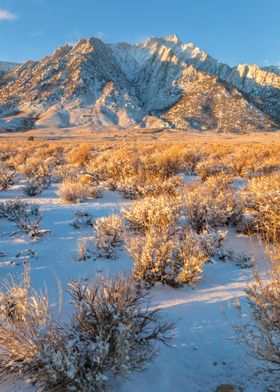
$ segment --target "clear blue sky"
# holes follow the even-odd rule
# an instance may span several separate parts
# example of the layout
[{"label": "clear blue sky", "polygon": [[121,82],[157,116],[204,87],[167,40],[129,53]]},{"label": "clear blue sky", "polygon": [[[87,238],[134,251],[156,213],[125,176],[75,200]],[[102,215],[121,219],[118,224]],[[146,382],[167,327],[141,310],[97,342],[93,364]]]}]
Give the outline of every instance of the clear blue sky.
[{"label": "clear blue sky", "polygon": [[53,52],[55,48],[66,42],[74,42],[83,37],[98,36],[106,42],[116,42],[121,41],[138,42],[150,36],[163,36],[175,33],[179,35],[184,42],[192,42],[209,53],[216,58],[232,65],[239,63],[257,63],[262,65],[273,64],[280,65],[280,0],[125,0],[0,0],[0,60],[7,61],[22,61],[30,59],[37,59]]}]

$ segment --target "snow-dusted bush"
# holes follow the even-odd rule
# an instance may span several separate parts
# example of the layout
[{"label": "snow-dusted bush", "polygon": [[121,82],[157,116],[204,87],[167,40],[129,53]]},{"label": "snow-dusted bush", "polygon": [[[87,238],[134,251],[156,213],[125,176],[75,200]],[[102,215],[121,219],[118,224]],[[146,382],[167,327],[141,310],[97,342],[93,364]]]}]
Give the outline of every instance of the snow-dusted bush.
[{"label": "snow-dusted bush", "polygon": [[102,198],[103,188],[103,187],[96,184],[88,184],[88,198],[93,199]]},{"label": "snow-dusted bush", "polygon": [[230,188],[226,178],[217,176],[219,177],[211,177],[202,185],[191,186],[187,188],[185,193],[182,197],[185,208],[186,217],[190,226],[198,232],[202,231],[208,227],[215,227],[231,223],[236,224],[240,218],[241,214],[241,208],[236,204],[238,204],[233,192]]},{"label": "snow-dusted bush", "polygon": [[49,168],[45,161],[42,158],[42,156],[34,154],[34,156],[31,152],[31,156],[27,157],[18,167],[18,171],[23,174],[28,178],[37,177],[48,177],[50,173],[49,172]]},{"label": "snow-dusted bush", "polygon": [[152,227],[159,230],[165,230],[166,226],[175,229],[177,225],[177,223],[179,216],[180,204],[178,198],[170,197],[165,195],[161,195],[157,197],[154,196],[134,201],[130,208],[122,210],[122,214],[128,223],[129,227],[135,230],[145,231],[150,229]]},{"label": "snow-dusted bush", "polygon": [[175,285],[177,282],[177,277],[178,273],[175,262],[174,253],[174,248],[177,242],[175,238],[169,234],[167,229],[163,232],[159,233],[156,229],[149,229],[144,235],[132,237],[127,243],[126,246],[134,261],[134,279],[138,282],[143,282],[149,286],[153,285],[154,283],[159,282],[166,284]]},{"label": "snow-dusted bush", "polygon": [[176,196],[178,188],[183,185],[183,180],[179,177],[172,177],[165,179],[159,176],[144,176],[140,173],[123,179],[117,183],[117,189],[123,193],[124,197],[130,199],[134,199],[143,198],[149,196],[153,196],[155,197],[161,195]]},{"label": "snow-dusted bush", "polygon": [[89,239],[81,237],[82,238],[79,238],[77,245],[77,257],[76,257],[78,261],[85,261],[91,257],[92,255],[91,244],[92,240],[91,242]]},{"label": "snow-dusted bush", "polygon": [[202,277],[203,267],[204,263],[208,260],[213,253],[215,248],[220,244],[217,244],[218,240],[213,236],[206,233],[202,233],[198,234],[191,229],[188,229],[183,231],[182,237],[175,251],[176,263],[179,268],[177,274],[176,281],[177,279],[178,284],[194,284],[198,282]]},{"label": "snow-dusted bush", "polygon": [[0,372],[1,382],[21,380],[35,385],[36,390],[52,392],[60,391],[71,392],[100,392],[108,389],[108,385],[115,375],[125,377],[133,370],[142,370],[157,354],[155,342],[167,343],[175,324],[162,321],[158,309],[147,307],[146,293],[129,278],[123,277],[113,280],[99,278],[97,283],[91,282],[74,283],[68,286],[75,312],[67,325],[55,321],[49,309],[47,296],[31,289],[28,273],[20,284],[13,281],[0,290]]},{"label": "snow-dusted bush", "polygon": [[26,186],[23,188],[23,192],[29,196],[35,196],[41,193],[42,193],[43,190],[46,189],[50,182],[50,181],[49,177],[36,177],[36,176],[28,179]]},{"label": "snow-dusted bush", "polygon": [[270,241],[278,241],[280,237],[280,173],[274,173],[266,176],[253,178],[249,181],[245,189],[241,194],[242,200],[244,204],[245,214],[251,217],[248,228],[244,224],[244,230],[252,230],[260,233]]},{"label": "snow-dusted bush", "polygon": [[213,256],[220,252],[221,246],[224,239],[227,233],[226,231],[217,230],[205,230],[202,232],[198,233],[190,227],[186,227],[185,229],[181,230],[179,237],[180,241],[179,243],[178,252],[184,254],[190,254],[193,252],[198,254],[199,252],[204,255],[207,260],[208,260]]},{"label": "snow-dusted bush", "polygon": [[266,269],[266,273],[260,272],[257,268],[254,272],[254,282],[246,293],[251,309],[251,322],[245,324],[238,325],[236,329],[242,342],[249,348],[253,355],[260,359],[269,363],[272,371],[273,367],[279,374],[280,370],[280,347],[279,343],[280,335],[280,274],[279,259],[280,253],[278,247],[273,253],[268,252],[269,263],[265,265]]},{"label": "snow-dusted bush", "polygon": [[8,165],[2,162],[0,162],[0,191],[6,190],[8,187],[14,184],[16,174],[14,170]]},{"label": "snow-dusted bush", "polygon": [[235,253],[235,251],[232,255],[232,259],[235,263],[238,266],[242,269],[246,269],[251,268],[254,266],[254,260],[252,256],[247,254],[248,253],[240,252]]},{"label": "snow-dusted bush", "polygon": [[32,205],[19,201],[11,202],[0,203],[0,218],[5,218],[12,221],[16,223],[20,231],[22,231],[28,234],[33,238],[37,238],[49,232],[49,230],[44,230],[40,228],[40,224],[42,219],[42,216],[37,206]]},{"label": "snow-dusted bush", "polygon": [[66,179],[59,186],[57,193],[65,202],[70,203],[77,203],[87,198],[88,196],[88,190],[89,192],[88,186],[80,183],[71,179],[70,180]]},{"label": "snow-dusted bush", "polygon": [[53,175],[56,179],[61,180],[70,181],[70,179],[77,182],[77,178],[79,177],[81,173],[81,169],[75,165],[73,164],[69,164],[62,162],[62,163],[55,167],[54,172],[53,170]]},{"label": "snow-dusted bush", "polygon": [[[97,284],[93,283],[75,283],[69,286],[70,295],[72,296],[75,309],[74,322],[74,329],[85,339],[84,346],[94,353],[88,356],[87,366],[85,366],[86,377],[77,377],[81,385],[79,390],[103,390],[108,376],[113,375],[126,376],[133,370],[142,370],[147,362],[151,361],[157,353],[153,342],[159,341],[165,343],[169,338],[174,323],[162,321],[158,309],[150,309],[145,305],[146,293],[129,278],[123,276],[111,281],[100,277]],[[97,389],[93,389],[90,381],[97,383]]]},{"label": "snow-dusted bush", "polygon": [[89,144],[87,143],[82,143],[75,147],[69,151],[67,155],[67,159],[70,163],[75,164],[82,166],[84,166],[89,160],[91,156],[91,148]]},{"label": "snow-dusted bush", "polygon": [[93,224],[93,216],[88,212],[84,210],[74,212],[72,224],[75,227],[73,228],[79,229],[84,226],[92,226]]},{"label": "snow-dusted bush", "polygon": [[27,203],[23,202],[20,200],[14,200],[16,201],[1,202],[0,205],[0,218],[5,218],[11,221],[15,221],[18,217],[19,216],[24,215],[27,213],[29,206]]},{"label": "snow-dusted bush", "polygon": [[208,178],[213,176],[217,176],[221,174],[232,174],[232,168],[227,165],[227,164],[220,161],[216,162],[215,160],[213,161],[212,162],[211,159],[200,163],[197,168],[198,172],[200,175],[203,182],[207,180]]},{"label": "snow-dusted bush", "polygon": [[48,298],[42,293],[38,293],[30,287],[30,282],[29,273],[27,270],[23,278],[18,282],[12,278],[7,281],[3,282],[0,291],[0,376],[1,382],[12,381],[16,378],[31,382],[36,381],[40,373],[39,369],[43,364],[43,357],[41,357],[43,347],[43,343],[40,339],[41,331],[49,328],[52,318],[49,309]]},{"label": "snow-dusted bush", "polygon": [[143,282],[150,286],[157,282],[159,282],[173,286],[178,286],[184,284],[193,284],[200,280],[204,263],[213,255],[216,249],[220,246],[223,236],[221,233],[213,233],[203,232],[199,234],[189,228],[178,234],[171,234],[167,227],[165,231],[159,231],[152,228],[143,235],[132,238],[127,242],[127,248],[134,260],[134,279],[139,282]]},{"label": "snow-dusted bush", "polygon": [[96,234],[96,239],[98,254],[101,257],[112,258],[115,256],[116,248],[122,244],[123,240],[124,228],[124,224],[122,218],[116,215],[111,215],[111,216],[99,218],[95,221],[94,225],[94,229]]}]

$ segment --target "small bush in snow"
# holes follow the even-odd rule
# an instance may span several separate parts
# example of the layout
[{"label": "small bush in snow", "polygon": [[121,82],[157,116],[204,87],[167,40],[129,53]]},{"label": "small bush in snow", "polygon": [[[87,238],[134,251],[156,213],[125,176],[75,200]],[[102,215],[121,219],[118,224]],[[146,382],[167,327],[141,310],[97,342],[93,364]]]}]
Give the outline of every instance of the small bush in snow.
[{"label": "small bush in snow", "polygon": [[220,245],[222,239],[220,235],[205,232],[198,234],[191,229],[185,229],[181,234],[170,234],[168,228],[164,231],[157,232],[153,227],[143,235],[130,239],[127,244],[127,248],[134,260],[134,277],[136,281],[145,283],[150,286],[157,282],[167,284],[175,287],[184,284],[195,284],[201,277],[203,264],[212,256],[214,252]]},{"label": "small bush in snow", "polygon": [[238,253],[234,253],[232,257],[236,265],[240,267],[242,269],[252,268],[254,265],[254,261],[252,257],[252,256],[242,252]]},{"label": "small bush in snow", "polygon": [[145,235],[133,237],[128,242],[126,246],[134,261],[134,279],[138,282],[143,282],[149,286],[150,286],[157,282],[166,283],[166,284],[175,285],[178,273],[175,265],[174,254],[174,238],[167,231],[159,233],[154,229],[150,229]]},{"label": "small bush in snow", "polygon": [[88,186],[80,183],[73,180],[64,180],[59,186],[58,192],[57,193],[65,202],[70,203],[77,203],[81,201],[86,199],[88,196]]},{"label": "small bush in snow", "polygon": [[99,218],[95,221],[94,226],[97,242],[97,247],[99,254],[99,256],[108,258],[112,258],[115,256],[115,252],[117,247],[122,244],[123,240],[124,226],[123,221],[120,217],[116,215],[111,215],[113,216]]},{"label": "small bush in snow", "polygon": [[183,198],[186,213],[186,217],[190,226],[198,232],[198,233],[210,227],[215,227],[232,223],[236,224],[240,217],[241,213],[238,207],[233,193],[228,184],[227,179],[216,177],[210,177],[207,182],[199,186],[191,186],[187,188]]},{"label": "small bush in snow", "polygon": [[0,191],[6,190],[8,187],[14,184],[15,177],[16,175],[15,171],[11,169],[8,165],[1,162],[0,163]]},{"label": "small bush in snow", "polygon": [[37,206],[32,205],[19,201],[12,202],[0,203],[0,217],[5,218],[12,221],[16,223],[20,231],[22,231],[30,235],[31,237],[36,238],[43,235],[50,231],[46,230],[40,229],[40,225],[42,218],[42,216]]},{"label": "small bush in snow", "polygon": [[155,342],[168,343],[174,324],[162,321],[158,309],[148,307],[144,292],[130,278],[122,277],[110,281],[99,277],[98,283],[86,282],[70,284],[69,290],[74,308],[74,314],[68,324],[61,324],[55,321],[49,309],[47,297],[42,293],[35,292],[30,286],[29,274],[26,274],[23,282],[17,283],[13,280],[0,291],[0,372],[1,382],[9,382],[15,379],[34,384],[37,391],[48,392],[64,391],[69,392],[100,392],[108,389],[108,384],[114,376],[126,377],[132,370],[142,370],[157,354]]},{"label": "small bush in snow", "polygon": [[[154,342],[158,341],[166,343],[170,337],[170,332],[175,324],[162,321],[158,309],[149,309],[145,303],[146,294],[140,287],[136,285],[131,278],[121,277],[114,280],[99,278],[98,283],[75,283],[69,286],[69,290],[75,309],[73,329],[78,332],[84,341],[79,342],[89,354],[83,358],[85,364],[83,377],[79,376],[79,366],[81,362],[77,361],[77,372],[74,378],[80,382],[80,390],[103,390],[108,376],[113,375],[126,376],[133,370],[140,370],[155,357],[156,353]],[[96,383],[96,389],[93,388]]]},{"label": "small bush in snow", "polygon": [[28,212],[29,205],[26,203],[19,200],[14,201],[4,202],[0,203],[0,218],[5,218],[11,221],[15,221],[19,216],[27,214]]},{"label": "small bush in snow", "polygon": [[95,184],[89,184],[88,187],[88,198],[95,199],[100,198],[102,197],[102,193],[103,191],[102,187]]},{"label": "small bush in snow", "polygon": [[80,261],[85,261],[91,257],[92,256],[92,252],[90,248],[90,242],[89,240],[84,238],[80,238],[78,241],[77,248],[78,253],[77,254],[77,260]]},{"label": "small bush in snow", "polygon": [[203,266],[217,251],[220,247],[226,233],[221,231],[205,231],[198,234],[197,232],[192,229],[188,228],[182,232],[178,247],[175,253],[180,265],[182,266],[178,276],[178,282],[185,284],[193,284],[202,279],[202,274]]},{"label": "small bush in snow", "polygon": [[89,160],[91,156],[91,146],[87,143],[80,143],[78,146],[70,150],[68,154],[67,153],[67,158],[70,163],[75,164],[82,166],[84,166]]},{"label": "small bush in snow", "polygon": [[43,347],[40,337],[41,331],[50,327],[51,317],[47,297],[42,293],[35,292],[30,286],[29,272],[26,272],[23,278],[18,282],[11,278],[10,280],[4,282],[0,290],[0,344],[1,348],[0,355],[0,376],[1,382],[10,381],[14,381],[15,378],[26,381],[35,381],[36,377],[40,377],[40,368],[43,364],[43,358],[41,358],[41,354]]},{"label": "small bush in snow", "polygon": [[31,206],[27,213],[18,215],[15,221],[20,230],[25,232],[27,233],[32,237],[36,238],[48,232],[48,230],[44,230],[40,229],[40,223],[42,219],[42,216],[37,206]]},{"label": "small bush in snow", "polygon": [[41,193],[42,193],[43,190],[47,188],[50,183],[50,178],[47,176],[36,176],[29,178],[26,185],[23,189],[23,192],[29,196],[35,196]]},{"label": "small bush in snow", "polygon": [[[260,177],[252,178],[248,183],[241,195],[244,204],[245,212],[250,218],[250,224],[247,231],[254,231],[261,234],[270,241],[274,241],[278,242],[280,237],[280,174],[279,172]],[[246,229],[245,225],[244,229]]]},{"label": "small bush in snow", "polygon": [[177,198],[170,197],[165,195],[161,195],[158,197],[151,196],[140,200],[134,201],[130,208],[122,210],[122,214],[128,223],[131,228],[135,230],[146,231],[153,227],[158,230],[165,230],[166,227],[175,228],[179,217],[179,203]]},{"label": "small bush in snow", "polygon": [[79,229],[84,226],[92,226],[93,224],[93,216],[88,212],[84,210],[82,210],[74,213],[72,224],[75,227],[73,228]]},{"label": "small bush in snow", "polygon": [[179,177],[172,177],[165,179],[159,176],[154,175],[152,176],[145,176],[141,173],[138,173],[133,176],[122,178],[117,184],[117,189],[122,192],[125,198],[132,199],[136,199],[151,196],[158,197],[159,195],[176,196],[178,188],[183,185],[183,180]]},{"label": "small bush in snow", "polygon": [[266,272],[261,272],[256,269],[254,272],[254,282],[247,291],[247,297],[252,311],[251,316],[252,321],[246,324],[242,324],[236,327],[238,333],[242,343],[246,344],[254,356],[270,364],[279,374],[280,368],[280,347],[279,343],[280,331],[280,278],[279,255],[279,247],[273,253],[268,252],[269,263],[266,266]]}]

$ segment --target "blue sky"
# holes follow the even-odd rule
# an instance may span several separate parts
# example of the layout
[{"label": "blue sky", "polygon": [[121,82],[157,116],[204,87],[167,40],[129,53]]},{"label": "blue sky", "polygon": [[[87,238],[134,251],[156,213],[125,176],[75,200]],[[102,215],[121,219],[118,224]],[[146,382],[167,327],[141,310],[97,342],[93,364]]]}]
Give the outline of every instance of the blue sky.
[{"label": "blue sky", "polygon": [[271,64],[280,65],[280,0],[191,0],[37,0],[0,0],[0,60],[21,62],[30,59],[37,59],[53,52],[55,48],[66,42],[74,42],[81,38],[93,36],[98,36],[106,42],[116,42],[121,41],[138,42],[150,36],[163,36],[175,33],[179,35],[184,42],[192,42],[209,53],[216,58],[232,65],[239,63],[257,63],[263,65]]}]

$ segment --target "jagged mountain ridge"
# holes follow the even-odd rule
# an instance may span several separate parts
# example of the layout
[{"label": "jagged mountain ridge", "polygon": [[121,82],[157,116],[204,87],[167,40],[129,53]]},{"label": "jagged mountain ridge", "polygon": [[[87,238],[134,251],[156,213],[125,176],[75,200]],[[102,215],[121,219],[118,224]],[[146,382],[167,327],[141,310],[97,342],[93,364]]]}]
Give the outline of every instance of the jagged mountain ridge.
[{"label": "jagged mountain ridge", "polygon": [[24,126],[41,127],[53,127],[87,125],[95,127],[118,126],[122,128],[137,127],[157,128],[172,127],[185,129],[230,131],[257,130],[262,129],[269,130],[279,128],[280,118],[280,78],[277,67],[261,68],[255,65],[242,65],[232,68],[214,59],[209,55],[192,44],[184,44],[177,35],[163,38],[154,37],[136,45],[124,43],[114,44],[105,44],[99,39],[93,38],[80,40],[75,46],[66,45],[57,49],[53,55],[48,56],[37,62],[29,61],[5,73],[0,80],[0,127],[8,129],[19,129]]},{"label": "jagged mountain ridge", "polygon": [[14,68],[19,65],[18,63],[6,62],[1,62],[0,60],[0,72],[5,72],[5,73],[10,71]]},{"label": "jagged mountain ridge", "polygon": [[1,62],[0,60],[0,84],[1,82],[1,78],[5,73],[9,72],[17,66],[20,64],[9,62]]}]

